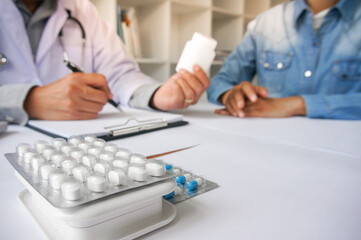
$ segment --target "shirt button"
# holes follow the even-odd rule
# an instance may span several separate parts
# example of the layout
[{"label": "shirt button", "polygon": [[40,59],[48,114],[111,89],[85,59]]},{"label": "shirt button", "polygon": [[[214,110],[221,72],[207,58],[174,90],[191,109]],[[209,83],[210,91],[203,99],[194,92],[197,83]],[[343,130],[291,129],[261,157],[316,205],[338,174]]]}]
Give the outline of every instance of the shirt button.
[{"label": "shirt button", "polygon": [[308,78],[309,77],[313,74],[312,73],[310,70],[307,70],[304,74],[304,76]]},{"label": "shirt button", "polygon": [[264,67],[267,68],[269,68],[269,63],[264,63]]},{"label": "shirt button", "polygon": [[282,69],[283,67],[282,61],[281,63],[280,61],[277,65],[278,70],[279,69]]}]

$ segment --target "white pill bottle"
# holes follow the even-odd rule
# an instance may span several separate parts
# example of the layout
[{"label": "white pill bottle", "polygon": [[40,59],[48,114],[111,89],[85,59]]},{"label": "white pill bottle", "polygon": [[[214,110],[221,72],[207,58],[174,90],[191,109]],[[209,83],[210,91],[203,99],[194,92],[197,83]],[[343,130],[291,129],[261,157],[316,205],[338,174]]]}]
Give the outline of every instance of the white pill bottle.
[{"label": "white pill bottle", "polygon": [[177,73],[180,69],[184,69],[188,71],[193,74],[194,73],[192,68],[194,64],[198,64],[207,74],[209,71],[209,69],[215,57],[215,50],[217,43],[217,41],[211,38],[205,36],[197,32],[193,34],[192,40],[188,41],[187,42],[183,50],[182,54],[176,67]]}]

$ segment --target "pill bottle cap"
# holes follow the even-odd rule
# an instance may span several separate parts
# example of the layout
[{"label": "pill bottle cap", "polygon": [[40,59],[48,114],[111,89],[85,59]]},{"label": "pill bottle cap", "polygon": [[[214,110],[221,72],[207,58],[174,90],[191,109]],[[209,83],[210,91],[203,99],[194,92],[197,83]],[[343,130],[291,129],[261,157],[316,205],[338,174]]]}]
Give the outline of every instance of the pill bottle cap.
[{"label": "pill bottle cap", "polygon": [[212,49],[215,49],[217,44],[217,41],[209,37],[207,37],[197,32],[196,31],[193,35],[192,40],[193,41],[197,43]]}]

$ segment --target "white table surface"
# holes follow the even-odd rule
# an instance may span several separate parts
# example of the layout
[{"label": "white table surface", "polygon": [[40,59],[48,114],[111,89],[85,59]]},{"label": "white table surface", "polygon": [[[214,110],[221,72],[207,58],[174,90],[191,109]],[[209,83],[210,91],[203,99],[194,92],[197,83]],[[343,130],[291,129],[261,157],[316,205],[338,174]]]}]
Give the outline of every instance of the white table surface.
[{"label": "white table surface", "polygon": [[[197,144],[194,148],[161,158],[203,176],[221,185],[217,189],[176,205],[178,212],[175,220],[168,225],[142,237],[142,239],[301,239],[361,239],[361,121],[349,121],[315,120],[304,118],[276,119],[238,119],[231,117],[221,117],[213,114],[214,105],[202,103],[182,112],[190,124],[187,126],[159,131],[125,139],[113,141],[119,145],[145,155],[149,155]],[[17,144],[21,142],[32,143],[38,139],[51,140],[47,136],[19,126],[10,126],[7,132],[0,136],[0,188],[1,192],[0,205],[0,239],[44,239],[43,235],[34,222],[17,200],[17,194],[25,188],[17,179],[11,166],[2,155],[7,152],[13,152]]]}]

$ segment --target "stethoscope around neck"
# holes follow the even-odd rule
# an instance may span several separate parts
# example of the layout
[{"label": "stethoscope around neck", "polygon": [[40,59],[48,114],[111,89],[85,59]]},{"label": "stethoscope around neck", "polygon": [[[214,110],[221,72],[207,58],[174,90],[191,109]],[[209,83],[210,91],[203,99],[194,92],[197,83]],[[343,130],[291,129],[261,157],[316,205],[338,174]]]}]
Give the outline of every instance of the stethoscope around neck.
[{"label": "stethoscope around neck", "polygon": [[[82,59],[81,66],[83,66],[84,62],[84,52],[86,40],[86,35],[83,27],[79,20],[72,16],[71,15],[71,11],[67,9],[66,10],[68,16],[66,21],[70,20],[76,23],[79,27],[81,31],[82,37]],[[65,62],[70,62],[69,59],[68,54],[64,46],[63,35],[63,29],[66,22],[65,22],[58,35],[59,37],[60,44],[63,50],[64,63]],[[8,59],[7,59],[6,55],[0,52],[0,70],[8,63]]]},{"label": "stethoscope around neck", "polygon": [[[67,20],[70,20],[76,23],[79,27],[81,31],[82,37],[82,49],[81,58],[82,56],[81,65],[83,68],[84,64],[84,53],[86,41],[86,35],[83,27],[79,20],[72,16],[71,15],[71,11],[67,9],[66,8],[67,16],[68,14]],[[65,47],[64,45],[63,36],[63,29],[66,22],[65,22],[59,33],[59,41],[61,46],[63,50],[63,54],[64,62],[66,63],[70,63],[69,57]]]}]

